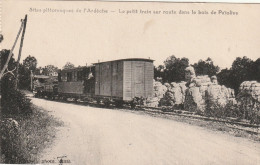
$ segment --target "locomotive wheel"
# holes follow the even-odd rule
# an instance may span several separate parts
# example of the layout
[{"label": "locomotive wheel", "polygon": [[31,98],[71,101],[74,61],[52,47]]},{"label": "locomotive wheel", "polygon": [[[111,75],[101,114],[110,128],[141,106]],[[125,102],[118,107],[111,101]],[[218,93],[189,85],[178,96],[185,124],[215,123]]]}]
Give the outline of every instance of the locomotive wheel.
[{"label": "locomotive wheel", "polygon": [[53,95],[51,95],[51,100],[55,100],[55,96]]},{"label": "locomotive wheel", "polygon": [[116,100],[115,102],[115,106],[118,108],[122,108],[124,103],[122,100]]},{"label": "locomotive wheel", "polygon": [[130,103],[131,109],[135,109],[137,104],[138,104],[138,102],[137,98],[134,98]]},{"label": "locomotive wheel", "polygon": [[109,107],[111,102],[109,101],[111,100],[105,100],[103,101],[105,106],[105,107]]},{"label": "locomotive wheel", "polygon": [[67,100],[67,98],[66,97],[62,97],[62,100],[66,102]]},{"label": "locomotive wheel", "polygon": [[42,92],[38,92],[38,97],[41,98],[42,98]]},{"label": "locomotive wheel", "polygon": [[130,103],[131,109],[135,109],[136,107],[136,103],[134,102],[132,102]]}]

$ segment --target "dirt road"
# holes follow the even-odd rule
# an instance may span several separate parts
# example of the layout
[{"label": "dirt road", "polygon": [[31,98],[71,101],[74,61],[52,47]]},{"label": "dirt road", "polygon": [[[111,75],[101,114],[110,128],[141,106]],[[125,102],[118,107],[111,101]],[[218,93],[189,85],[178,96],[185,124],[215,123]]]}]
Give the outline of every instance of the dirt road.
[{"label": "dirt road", "polygon": [[177,164],[184,165],[196,164],[200,165],[219,164],[239,165],[260,164],[260,143],[253,142],[243,138],[235,137],[218,132],[208,130],[187,124],[178,122],[171,120],[116,110],[96,108],[92,107],[63,103],[55,102],[33,98],[32,102],[36,105],[40,106],[49,111],[50,113],[64,121],[65,126],[59,129],[58,133],[53,145],[45,150],[41,160],[56,160],[60,156],[67,156],[63,159],[69,159],[71,164],[84,165],[82,164],[91,165],[172,165]]}]

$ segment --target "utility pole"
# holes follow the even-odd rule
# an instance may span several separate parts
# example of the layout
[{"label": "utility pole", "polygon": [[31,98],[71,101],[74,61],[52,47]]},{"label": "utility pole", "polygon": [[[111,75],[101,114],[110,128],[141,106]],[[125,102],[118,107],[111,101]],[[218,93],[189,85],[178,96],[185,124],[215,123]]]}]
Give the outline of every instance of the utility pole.
[{"label": "utility pole", "polygon": [[31,77],[30,75],[31,79],[31,91],[33,91],[33,74],[32,70],[30,70],[31,72]]},{"label": "utility pole", "polygon": [[14,43],[10,51],[7,59],[4,66],[3,67],[3,68],[0,73],[0,80],[1,80],[5,73],[4,73],[8,67],[9,62],[13,54],[12,54],[15,47],[18,39],[23,28],[24,24],[23,20],[21,26],[17,35]]},{"label": "utility pole", "polygon": [[23,30],[21,39],[19,52],[17,61],[16,74],[16,79],[15,88],[17,91],[18,87],[19,75],[19,63],[21,56],[23,44],[24,37],[26,28],[27,20],[27,15],[25,15],[25,19],[23,20],[24,22],[23,26]]}]

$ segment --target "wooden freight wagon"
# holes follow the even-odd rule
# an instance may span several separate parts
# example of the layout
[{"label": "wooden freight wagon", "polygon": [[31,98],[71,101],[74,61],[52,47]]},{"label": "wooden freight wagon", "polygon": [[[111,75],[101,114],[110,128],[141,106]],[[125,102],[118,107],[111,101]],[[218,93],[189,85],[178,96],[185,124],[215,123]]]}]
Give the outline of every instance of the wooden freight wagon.
[{"label": "wooden freight wagon", "polygon": [[147,98],[153,95],[153,83],[154,71],[153,60],[147,59],[141,59],[135,58],[137,59],[125,59],[105,62],[95,63],[95,97],[106,98],[117,100],[131,101],[136,97],[142,98],[140,97]]}]

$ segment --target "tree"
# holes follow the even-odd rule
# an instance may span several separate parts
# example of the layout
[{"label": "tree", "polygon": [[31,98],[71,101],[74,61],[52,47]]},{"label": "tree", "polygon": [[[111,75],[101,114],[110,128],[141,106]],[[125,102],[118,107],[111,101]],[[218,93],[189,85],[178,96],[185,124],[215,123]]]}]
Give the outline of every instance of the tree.
[{"label": "tree", "polygon": [[165,76],[164,73],[165,75],[164,71],[165,69],[163,65],[159,65],[158,67],[154,67],[154,79],[156,80],[158,78],[163,78],[163,80]]},{"label": "tree", "polygon": [[31,77],[31,70],[28,69],[30,68],[23,66],[25,65],[21,65],[20,63],[19,70],[19,79],[18,79],[19,81],[18,86],[20,89],[24,89],[26,90],[30,89]]},{"label": "tree", "polygon": [[57,66],[56,68],[54,65],[48,65],[44,67],[42,73],[43,74],[48,76],[56,74],[58,71],[59,70]]},{"label": "tree", "polygon": [[165,82],[177,82],[184,81],[185,79],[185,68],[189,66],[189,59],[185,58],[177,58],[173,55],[169,57],[164,61],[165,68],[164,73],[165,71],[165,76],[163,80]]},{"label": "tree", "polygon": [[225,85],[226,87],[233,88],[234,80],[232,78],[232,71],[226,68],[227,69],[222,69],[217,75],[218,83],[222,85]]},{"label": "tree", "polygon": [[4,38],[2,34],[0,34],[0,44],[2,42]]},{"label": "tree", "polygon": [[19,76],[18,78],[19,82],[18,84],[19,88],[24,89],[30,89],[31,77],[31,72],[34,73],[35,73],[37,65],[37,59],[35,57],[28,55],[30,56],[28,56],[23,60],[23,64],[20,64],[19,67]]},{"label": "tree", "polygon": [[41,67],[37,67],[34,72],[34,75],[39,75],[44,74],[42,73],[44,68]]},{"label": "tree", "polygon": [[27,56],[23,62],[23,66],[28,69],[33,71],[33,73],[36,69],[37,65],[37,59],[34,57],[29,55],[28,58]]},{"label": "tree", "polygon": [[64,69],[69,69],[76,68],[73,66],[75,65],[69,62],[67,62],[63,68]]},{"label": "tree", "polygon": [[260,58],[259,58],[254,62],[253,67],[252,71],[253,70],[252,72],[255,74],[253,74],[253,78],[259,82],[260,82]]},{"label": "tree", "polygon": [[242,82],[247,81],[258,80],[259,82],[260,68],[260,59],[257,59],[255,62],[245,56],[242,58],[238,57],[233,61],[232,66],[230,69],[227,69],[223,70],[217,75],[219,83],[222,85],[224,85],[233,89],[234,89],[236,94],[239,92],[239,87]]},{"label": "tree", "polygon": [[[8,63],[6,70],[4,73],[4,75],[12,75],[14,78],[14,75],[12,71],[16,68],[16,64],[12,54],[9,62]],[[10,52],[10,50],[8,50],[4,49],[0,51],[1,70],[2,70],[8,58],[8,56]]]},{"label": "tree", "polygon": [[242,82],[247,81],[254,80],[254,76],[253,69],[254,62],[250,59],[245,56],[242,58],[238,57],[233,63],[231,68],[232,72],[231,76],[232,80],[232,85],[236,92],[237,94],[240,85]]},{"label": "tree", "polygon": [[219,71],[220,68],[217,66],[215,66],[211,58],[207,58],[206,61],[200,60],[199,60],[197,64],[196,62],[193,66],[195,70],[197,76],[198,75],[209,75],[210,77],[216,75]]}]

